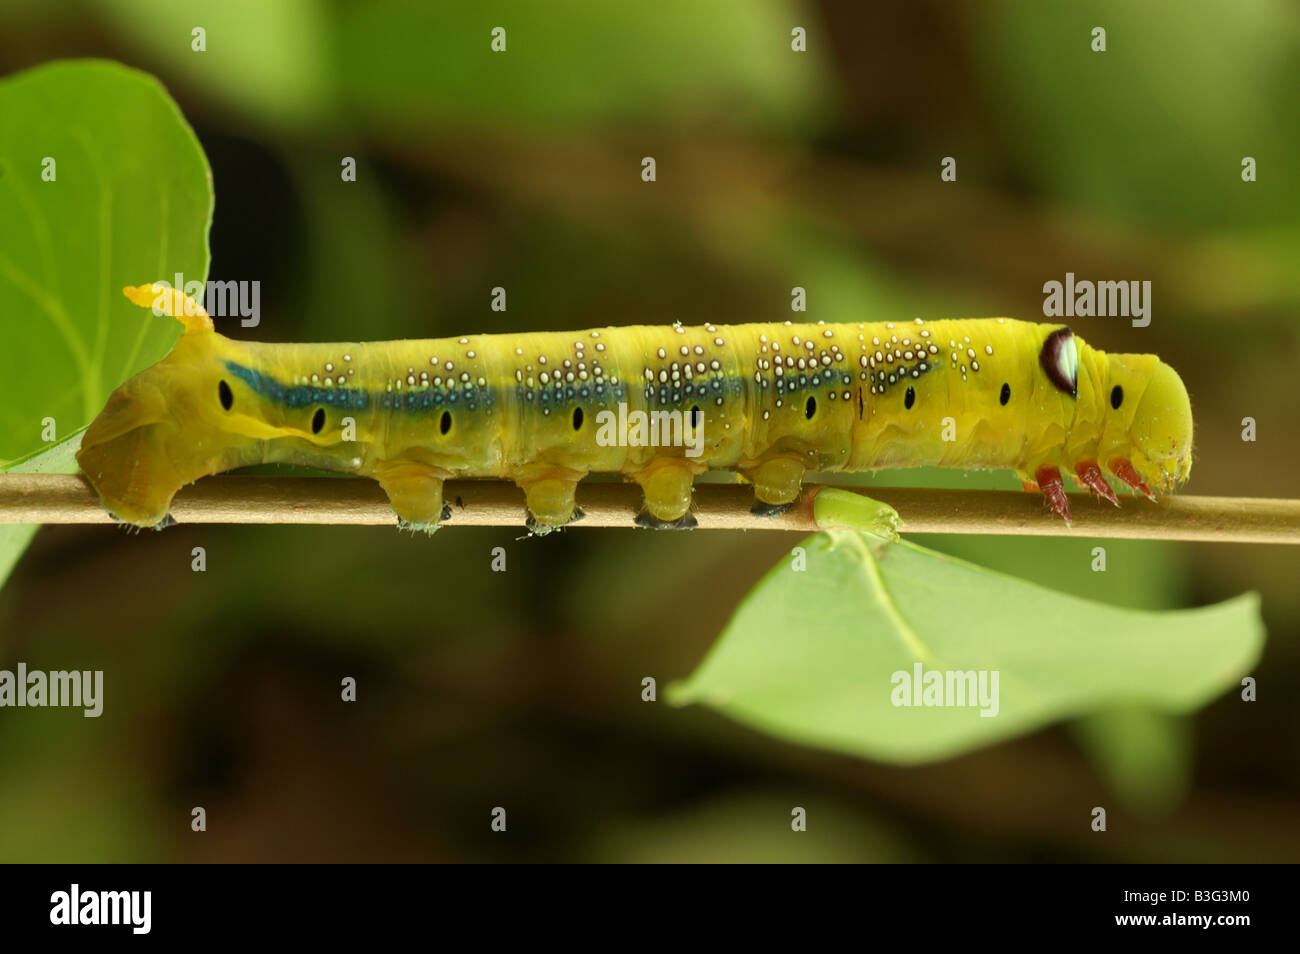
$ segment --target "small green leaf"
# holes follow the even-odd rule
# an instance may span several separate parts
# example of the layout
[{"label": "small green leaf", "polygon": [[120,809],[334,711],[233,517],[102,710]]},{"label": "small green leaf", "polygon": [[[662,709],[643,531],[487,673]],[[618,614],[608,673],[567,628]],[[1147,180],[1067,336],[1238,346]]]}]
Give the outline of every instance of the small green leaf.
[{"label": "small green leaf", "polygon": [[[787,560],[767,575],[741,605],[709,655],[688,679],[668,689],[673,703],[704,703],[743,723],[785,739],[891,762],[912,763],[948,757],[1070,717],[1127,706],[1170,712],[1189,712],[1223,692],[1258,659],[1265,635],[1254,593],[1203,609],[1158,613],[1114,608],[1047,590],[904,542],[889,546],[855,531],[831,531],[805,541],[806,571],[800,572]],[[934,671],[946,682],[963,673],[977,688],[982,672],[988,699],[947,706],[895,704],[917,698]],[[920,672],[916,696],[903,693]]]}]

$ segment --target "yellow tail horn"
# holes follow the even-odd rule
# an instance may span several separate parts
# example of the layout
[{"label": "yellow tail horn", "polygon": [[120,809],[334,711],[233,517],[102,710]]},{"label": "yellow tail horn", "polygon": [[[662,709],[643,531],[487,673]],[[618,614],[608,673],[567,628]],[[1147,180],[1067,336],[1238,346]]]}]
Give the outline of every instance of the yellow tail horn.
[{"label": "yellow tail horn", "polygon": [[130,301],[138,306],[152,308],[156,314],[174,317],[184,325],[186,334],[214,331],[214,325],[211,318],[202,305],[179,290],[161,282],[147,285],[124,287],[123,293]]}]

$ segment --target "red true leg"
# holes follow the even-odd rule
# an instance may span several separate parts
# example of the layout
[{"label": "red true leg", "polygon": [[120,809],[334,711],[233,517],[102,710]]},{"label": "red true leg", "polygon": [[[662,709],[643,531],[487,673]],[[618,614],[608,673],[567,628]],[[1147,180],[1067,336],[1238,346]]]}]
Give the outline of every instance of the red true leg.
[{"label": "red true leg", "polygon": [[1071,517],[1069,504],[1064,487],[1063,479],[1058,468],[1046,466],[1038,469],[1035,475],[1036,480],[1040,488],[1055,512],[1065,520],[1067,527],[1071,522]]},{"label": "red true leg", "polygon": [[1153,501],[1157,499],[1142,479],[1130,461],[1124,458],[1117,457],[1110,460],[1110,469],[1119,479],[1132,488],[1140,492]]},{"label": "red true leg", "polygon": [[1119,507],[1119,501],[1114,491],[1110,486],[1103,475],[1098,464],[1094,461],[1081,461],[1076,466],[1076,474],[1081,483],[1112,503]]}]

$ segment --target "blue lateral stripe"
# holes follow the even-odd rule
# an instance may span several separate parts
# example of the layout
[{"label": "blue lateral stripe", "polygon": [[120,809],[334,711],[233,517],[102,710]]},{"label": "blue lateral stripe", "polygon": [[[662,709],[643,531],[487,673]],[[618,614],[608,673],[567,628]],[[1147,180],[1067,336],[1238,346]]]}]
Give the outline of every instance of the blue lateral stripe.
[{"label": "blue lateral stripe", "polygon": [[319,404],[355,410],[365,409],[370,403],[370,394],[362,389],[339,387],[323,388],[303,385],[290,387],[261,372],[226,360],[226,368],[261,396],[273,402],[292,408],[304,407]]}]

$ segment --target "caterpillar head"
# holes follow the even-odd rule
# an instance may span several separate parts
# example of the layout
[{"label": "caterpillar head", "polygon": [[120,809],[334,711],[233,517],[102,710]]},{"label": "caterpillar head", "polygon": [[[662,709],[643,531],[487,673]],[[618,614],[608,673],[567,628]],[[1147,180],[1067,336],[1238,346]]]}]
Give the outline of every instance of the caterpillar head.
[{"label": "caterpillar head", "polygon": [[175,491],[201,477],[252,462],[258,448],[233,433],[222,416],[221,370],[226,355],[240,346],[213,331],[212,321],[200,305],[164,285],[125,288],[126,296],[139,305],[150,306],[183,322],[187,330],[167,357],[128,380],[115,390],[83,436],[77,462],[110,513],[118,519],[139,526],[155,526],[164,520]]},{"label": "caterpillar head", "polygon": [[1118,436],[1103,458],[1115,474],[1130,483],[1119,461],[1127,460],[1140,478],[1150,485],[1167,492],[1187,480],[1190,472],[1193,441],[1193,420],[1188,392],[1175,370],[1152,355],[1109,355],[1106,386],[1101,398],[1105,401],[1108,418],[1107,433]]}]

